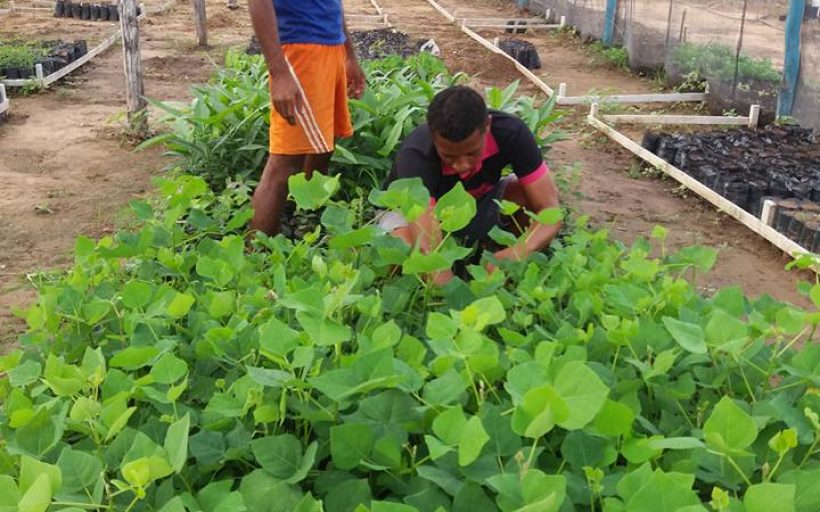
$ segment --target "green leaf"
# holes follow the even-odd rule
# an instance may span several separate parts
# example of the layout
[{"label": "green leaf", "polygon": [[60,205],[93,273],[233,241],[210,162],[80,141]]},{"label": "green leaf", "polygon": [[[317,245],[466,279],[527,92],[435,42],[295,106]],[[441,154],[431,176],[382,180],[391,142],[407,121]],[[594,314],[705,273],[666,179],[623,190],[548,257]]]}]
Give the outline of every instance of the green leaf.
[{"label": "green leaf", "polygon": [[404,262],[402,266],[403,275],[413,275],[426,274],[451,268],[452,262],[440,253],[436,252],[428,254],[424,254],[419,251],[414,250]]},{"label": "green leaf", "polygon": [[414,222],[427,210],[430,204],[430,194],[420,177],[393,181],[385,192],[374,188],[370,193],[369,198],[371,203],[377,206],[400,212],[408,222]]},{"label": "green leaf", "polygon": [[188,313],[195,301],[195,298],[189,294],[176,293],[175,291],[173,298],[168,305],[166,309],[166,312],[169,317],[178,319],[184,317]]},{"label": "green leaf", "polygon": [[17,486],[12,476],[0,474],[0,512],[18,512],[18,503],[20,500],[20,494]]},{"label": "green leaf", "polygon": [[433,406],[445,406],[459,402],[465,393],[467,386],[460,374],[454,370],[450,369],[439,377],[430,381],[424,386],[423,395],[425,402]]},{"label": "green leaf", "polygon": [[154,346],[130,346],[118,352],[110,359],[109,364],[111,367],[132,370],[139,369],[148,365],[160,354],[160,350]]},{"label": "green leaf", "polygon": [[694,481],[694,475],[689,475],[678,473],[665,473],[660,470],[656,470],[647,481],[646,485],[641,488],[628,500],[626,509],[632,512],[677,512],[687,506],[700,505],[700,500],[695,492],[691,488]]},{"label": "green leaf", "polygon": [[139,309],[144,307],[150,302],[152,295],[152,288],[150,284],[140,281],[129,281],[122,290],[120,297],[125,306],[132,309]]},{"label": "green leaf", "polygon": [[478,458],[481,453],[482,449],[490,439],[481,422],[479,416],[472,416],[466,423],[463,428],[462,434],[459,442],[458,461],[460,466],[466,466],[472,463]]},{"label": "green leaf", "polygon": [[275,478],[263,470],[256,470],[242,478],[240,485],[240,492],[244,498],[244,502],[249,511],[254,512],[293,512],[303,498],[301,491],[296,487]]},{"label": "green leaf", "polygon": [[172,384],[187,374],[188,370],[187,363],[173,354],[169,352],[162,355],[158,361],[152,367],[150,373],[154,378],[155,381],[161,384]]},{"label": "green leaf", "polygon": [[354,512],[359,505],[369,506],[372,499],[371,489],[366,479],[352,479],[343,482],[331,488],[328,492],[323,501],[327,512]]},{"label": "green leaf", "polygon": [[704,333],[700,326],[696,324],[685,322],[669,317],[663,317],[663,323],[667,330],[679,345],[686,350],[695,354],[705,354],[707,350]]},{"label": "green leaf", "polygon": [[45,512],[49,507],[51,503],[53,494],[52,489],[52,484],[48,474],[44,473],[39,475],[26,491],[23,492],[18,504],[18,512]]},{"label": "green leaf", "polygon": [[263,355],[281,358],[285,356],[295,349],[298,344],[298,332],[292,329],[286,324],[276,318],[271,318],[259,328],[259,339],[261,351]]},{"label": "green leaf", "polygon": [[50,353],[44,371],[43,376],[47,384],[54,394],[60,396],[71,396],[76,394],[83,388],[84,378],[81,370],[76,366],[65,363],[62,359],[57,357]]},{"label": "green leaf", "polygon": [[412,506],[399,503],[383,501],[375,501],[371,503],[370,512],[418,512],[418,509]]},{"label": "green leaf", "polygon": [[202,465],[207,466],[218,463],[224,458],[225,452],[225,444],[224,437],[219,433],[206,430],[202,430],[189,438],[189,448],[192,455],[196,458],[198,463]]},{"label": "green leaf", "polygon": [[570,412],[565,401],[561,398],[552,386],[544,385],[529,390],[524,396],[521,403],[515,408],[512,419],[512,428],[515,433],[530,438],[540,438],[552,430],[556,424],[563,422],[569,417]]},{"label": "green leaf", "polygon": [[359,464],[369,456],[374,444],[374,434],[370,426],[364,424],[349,423],[330,427],[330,447],[332,459],[335,466],[343,470],[348,470],[356,468]]},{"label": "green leaf", "polygon": [[594,425],[596,429],[602,434],[610,436],[618,436],[623,435],[629,432],[635,419],[635,413],[631,408],[622,403],[607,399],[595,419]]},{"label": "green leaf", "polygon": [[452,512],[494,512],[498,510],[495,504],[487,495],[479,484],[472,482],[464,482],[454,497]]},{"label": "green leaf", "polygon": [[437,201],[434,212],[437,219],[439,220],[441,229],[446,232],[454,232],[465,228],[471,221],[476,213],[476,201],[464,188],[460,180],[455,186]]},{"label": "green leaf", "polygon": [[718,403],[705,423],[703,429],[706,443],[709,448],[725,454],[743,454],[748,447],[754,442],[758,434],[757,426],[752,417],[741,408],[729,397],[723,397]]},{"label": "green leaf", "polygon": [[761,483],[748,488],[744,496],[743,502],[747,512],[795,512],[795,502],[796,488],[794,485],[773,483]]},{"label": "green leaf", "polygon": [[309,458],[303,454],[301,442],[295,436],[288,434],[275,436],[270,436],[255,440],[250,444],[255,457],[265,471],[277,478],[289,482],[293,479],[300,480],[304,478],[302,474],[306,458],[310,459],[308,469],[313,463],[312,457],[315,457],[315,446]]},{"label": "green leaf", "polygon": [[299,323],[308,334],[315,344],[322,346],[331,346],[348,341],[352,338],[352,332],[349,326],[341,324],[329,319],[316,317],[306,312],[297,312],[296,316]]},{"label": "green leaf", "polygon": [[52,496],[58,492],[62,486],[62,473],[59,466],[40,462],[24,454],[21,459],[19,482],[19,491],[24,494],[40,481],[40,476],[46,476],[49,488],[50,496]]},{"label": "green leaf", "polygon": [[815,512],[820,501],[820,467],[812,470],[794,470],[784,473],[779,479],[778,483],[785,484],[792,484],[796,487],[795,498],[795,508],[796,512]]},{"label": "green leaf", "polygon": [[9,383],[14,387],[23,387],[37,381],[43,368],[39,362],[28,360],[8,372]]},{"label": "green leaf", "polygon": [[93,496],[95,488],[103,484],[102,476],[103,468],[103,462],[93,455],[66,447],[61,452],[56,464],[61,470],[63,479],[59,495]]},{"label": "green leaf", "polygon": [[534,220],[543,225],[554,225],[560,223],[563,219],[563,211],[559,208],[549,208],[541,211],[536,215],[530,215]]},{"label": "green leaf", "polygon": [[780,431],[769,440],[768,445],[771,449],[780,455],[783,455],[798,445],[797,432],[794,428],[790,428],[785,430]]},{"label": "green leaf", "polygon": [[495,295],[477,300],[458,313],[459,322],[461,327],[475,330],[481,332],[486,326],[502,323],[506,318],[506,312],[500,300]]},{"label": "green leaf", "polygon": [[280,388],[285,386],[296,378],[292,374],[281,370],[275,370],[264,368],[251,367],[247,366],[248,376],[255,382],[264,386],[276,388]]},{"label": "green leaf", "polygon": [[691,437],[673,437],[675,438],[652,439],[649,440],[649,447],[655,450],[664,450],[668,449],[675,450],[685,450],[701,448],[705,446],[703,442],[698,439]]},{"label": "green leaf", "polygon": [[300,209],[312,211],[318,209],[327,203],[330,199],[338,190],[340,186],[340,175],[330,177],[315,171],[309,181],[304,173],[293,175],[288,179],[289,192]]},{"label": "green leaf", "polygon": [[169,426],[165,436],[164,447],[169,456],[170,463],[175,472],[179,473],[185,465],[188,457],[188,444],[190,425],[190,417],[188,413],[186,415]]},{"label": "green leaf", "polygon": [[715,310],[706,326],[705,331],[706,342],[710,346],[732,353],[738,352],[747,339],[748,335],[748,326],[740,320],[722,310]]},{"label": "green leaf", "polygon": [[309,491],[296,506],[293,510],[293,512],[324,512],[324,508],[321,501],[316,500]]},{"label": "green leaf", "polygon": [[610,390],[593,371],[584,363],[577,361],[571,361],[561,368],[555,379],[555,392],[559,395],[566,407],[568,413],[566,418],[555,421],[560,426],[568,430],[581,429],[594,419],[605,403]]},{"label": "green leaf", "polygon": [[450,446],[457,446],[462,438],[462,434],[467,423],[467,421],[460,406],[456,406],[448,409],[439,414],[433,422],[432,428],[434,433],[446,444]]}]

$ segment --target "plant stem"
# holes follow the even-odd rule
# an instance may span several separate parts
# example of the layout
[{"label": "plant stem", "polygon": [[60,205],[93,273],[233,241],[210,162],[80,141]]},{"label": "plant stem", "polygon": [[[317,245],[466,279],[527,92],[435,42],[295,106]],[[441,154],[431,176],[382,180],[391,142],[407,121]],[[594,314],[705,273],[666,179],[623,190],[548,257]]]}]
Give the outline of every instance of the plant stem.
[{"label": "plant stem", "polygon": [[820,435],[816,435],[814,440],[812,444],[799,464],[797,469],[801,469],[803,465],[807,463],[809,459],[816,449],[818,444],[820,441]]},{"label": "plant stem", "polygon": [[766,482],[770,482],[773,477],[779,468],[779,467],[783,460],[785,455],[785,453],[780,453],[778,459],[773,468],[769,473],[766,478]]},{"label": "plant stem", "polygon": [[728,455],[721,454],[726,458],[730,464],[743,479],[747,486],[751,486],[752,484],[749,478],[738,464],[734,461],[732,457]]}]

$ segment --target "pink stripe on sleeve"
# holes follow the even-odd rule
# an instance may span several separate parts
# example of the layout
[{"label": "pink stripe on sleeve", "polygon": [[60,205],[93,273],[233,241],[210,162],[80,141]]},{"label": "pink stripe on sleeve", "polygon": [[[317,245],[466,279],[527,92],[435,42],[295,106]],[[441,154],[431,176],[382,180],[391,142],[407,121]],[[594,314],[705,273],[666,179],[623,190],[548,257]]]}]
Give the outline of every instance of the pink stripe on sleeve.
[{"label": "pink stripe on sleeve", "polygon": [[519,180],[522,185],[529,185],[533,183],[549,172],[549,168],[544,161],[537,169]]}]

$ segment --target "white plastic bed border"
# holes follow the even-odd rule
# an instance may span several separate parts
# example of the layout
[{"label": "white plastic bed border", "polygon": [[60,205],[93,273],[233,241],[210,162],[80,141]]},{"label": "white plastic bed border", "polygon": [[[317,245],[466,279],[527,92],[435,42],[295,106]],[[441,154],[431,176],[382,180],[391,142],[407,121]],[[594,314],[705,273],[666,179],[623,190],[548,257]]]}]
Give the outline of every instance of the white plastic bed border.
[{"label": "white plastic bed border", "polygon": [[[572,96],[566,96],[567,84],[561,83],[557,92],[556,103],[560,105],[568,106],[590,104],[598,102],[605,102],[623,104],[660,103],[701,102],[705,100],[705,93],[668,93],[634,94]],[[550,97],[556,92],[539,77],[520,63],[497,47],[497,39],[495,45],[473,30],[467,22],[479,18],[465,18],[460,21],[435,0],[426,1],[451,23],[458,25],[464,33],[486,48],[510,60],[516,67],[519,72]],[[563,23],[558,25],[544,25],[550,28],[562,27]],[[488,26],[472,25],[476,28],[489,28]],[[504,24],[502,28],[510,28]]]},{"label": "white plastic bed border", "polygon": [[6,93],[5,86],[0,82],[0,117],[1,117],[10,110],[10,101]]},{"label": "white plastic bed border", "polygon": [[370,0],[370,3],[376,12],[377,14],[373,15],[365,14],[346,14],[345,16],[351,23],[349,29],[352,30],[369,30],[383,28],[389,28],[393,26],[390,22],[388,14],[383,10],[375,0]]},{"label": "white plastic bed border", "polygon": [[[89,51],[82,57],[49,75],[44,75],[43,66],[39,63],[35,65],[35,78],[7,80],[2,80],[0,82],[8,87],[19,87],[36,86],[45,88],[68,75],[105,51],[118,41],[121,35],[121,29],[120,28],[96,47]],[[142,14],[138,17],[138,21],[144,19],[146,15],[144,6],[142,6]]]},{"label": "white plastic bed border", "polygon": [[[810,252],[797,243],[771,227],[771,205],[765,205],[760,219],[731,202],[668,162],[649,151],[605,122],[635,122],[623,119],[635,116],[598,116],[598,104],[593,103],[587,118],[589,124],[629,151],[649,164],[665,173],[693,192],[794,258]],[[758,107],[756,115],[753,109],[748,117],[694,116],[650,116],[657,118],[682,118],[678,124],[720,124],[751,125],[753,118],[760,113]],[[814,271],[820,273],[820,269],[814,267]],[[648,122],[646,120],[638,120],[637,122]],[[659,124],[656,119],[652,124]]]},{"label": "white plastic bed border", "polygon": [[44,12],[53,13],[55,8],[51,7],[39,7],[19,6],[13,1],[9,1],[9,7],[4,9],[0,9],[0,17],[7,15],[11,15],[19,13],[29,13],[36,14],[41,12],[46,13]]}]

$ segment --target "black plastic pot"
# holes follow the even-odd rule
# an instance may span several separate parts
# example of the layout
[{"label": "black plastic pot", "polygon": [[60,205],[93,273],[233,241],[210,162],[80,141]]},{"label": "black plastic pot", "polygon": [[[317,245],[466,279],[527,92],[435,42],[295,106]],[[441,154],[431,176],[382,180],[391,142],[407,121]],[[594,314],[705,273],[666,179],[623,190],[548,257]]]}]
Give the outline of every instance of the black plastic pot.
[{"label": "black plastic pot", "polygon": [[82,6],[79,4],[71,4],[71,9],[72,17],[76,19],[81,19],[82,13]]},{"label": "black plastic pot", "polygon": [[65,1],[61,0],[55,1],[54,17],[56,17],[60,18],[65,16]]},{"label": "black plastic pot", "polygon": [[91,16],[91,8],[90,4],[84,3],[82,4],[81,5],[81,19],[84,20],[90,20]]},{"label": "black plastic pot", "polygon": [[87,54],[88,50],[87,41],[85,40],[79,40],[75,42],[75,55],[77,55],[76,59],[77,58],[81,57]]},{"label": "black plastic pot", "polygon": [[21,67],[19,68],[18,69],[18,75],[19,79],[26,79],[31,77],[35,75],[35,73],[33,67]]},{"label": "black plastic pot", "polygon": [[99,8],[100,14],[100,18],[99,16],[100,21],[108,21],[109,19],[109,10],[107,5],[100,5]]},{"label": "black plastic pot", "polygon": [[98,21],[100,18],[100,9],[98,5],[92,5],[89,7],[90,11],[90,19],[93,21]]},{"label": "black plastic pot", "polygon": [[529,69],[537,69],[541,67],[541,62],[537,50],[533,44],[527,41],[517,40],[512,39],[499,42],[499,48],[520,63]]},{"label": "black plastic pot", "polygon": [[73,4],[69,1],[65,1],[64,4],[64,11],[63,13],[65,18],[73,18],[72,5]]},{"label": "black plastic pot", "polygon": [[20,78],[19,73],[19,69],[16,67],[6,67],[4,73],[7,79],[12,80],[18,79]]},{"label": "black plastic pot", "polygon": [[120,17],[119,18],[119,13],[117,5],[108,5],[109,16],[109,20],[114,21],[119,21]]}]

